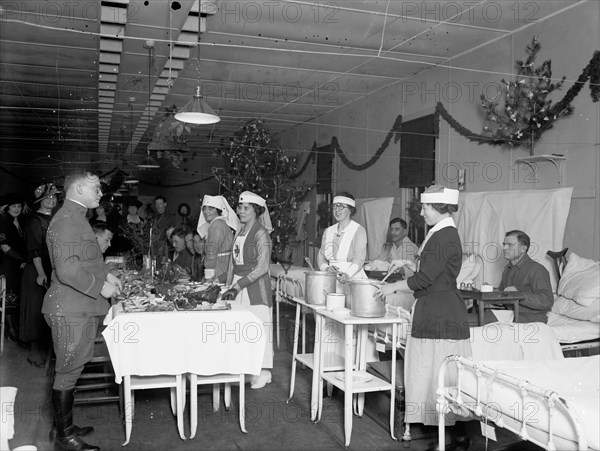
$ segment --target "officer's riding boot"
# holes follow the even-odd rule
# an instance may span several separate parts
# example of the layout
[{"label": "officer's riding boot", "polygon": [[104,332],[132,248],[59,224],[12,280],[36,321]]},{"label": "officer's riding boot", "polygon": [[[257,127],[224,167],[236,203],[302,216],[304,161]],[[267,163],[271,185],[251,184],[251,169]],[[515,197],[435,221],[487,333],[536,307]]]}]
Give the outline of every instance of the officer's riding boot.
[{"label": "officer's riding boot", "polygon": [[89,445],[76,435],[74,430],[73,421],[74,389],[66,390],[56,390],[52,389],[52,401],[55,417],[55,423],[57,431],[57,435],[55,439],[54,446],[55,450],[60,451],[100,451],[99,447]]}]

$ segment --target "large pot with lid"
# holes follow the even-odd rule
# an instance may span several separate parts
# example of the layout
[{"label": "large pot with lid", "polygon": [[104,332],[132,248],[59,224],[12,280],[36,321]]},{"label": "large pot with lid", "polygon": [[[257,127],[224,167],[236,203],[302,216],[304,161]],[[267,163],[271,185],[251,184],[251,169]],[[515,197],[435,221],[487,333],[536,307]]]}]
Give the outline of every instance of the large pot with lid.
[{"label": "large pot with lid", "polygon": [[382,317],[386,315],[385,302],[385,297],[376,294],[381,284],[380,282],[368,279],[351,279],[347,282],[350,284],[350,305],[351,315],[359,317]]},{"label": "large pot with lid", "polygon": [[325,305],[327,294],[336,292],[336,273],[333,273],[321,271],[309,271],[305,273],[305,286],[304,299],[308,304]]}]

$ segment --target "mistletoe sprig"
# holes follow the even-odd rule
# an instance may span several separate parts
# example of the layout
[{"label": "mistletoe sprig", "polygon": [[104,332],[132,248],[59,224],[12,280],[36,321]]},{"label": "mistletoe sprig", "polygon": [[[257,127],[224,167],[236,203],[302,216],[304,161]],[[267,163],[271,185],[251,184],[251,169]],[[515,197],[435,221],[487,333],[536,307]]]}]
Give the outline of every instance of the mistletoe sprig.
[{"label": "mistletoe sprig", "polygon": [[484,135],[489,137],[494,144],[515,146],[522,145],[532,150],[534,143],[539,140],[544,131],[552,128],[554,121],[572,114],[573,108],[569,103],[560,102],[555,104],[548,98],[551,93],[561,88],[566,78],[564,75],[559,82],[552,82],[551,60],[547,60],[537,67],[533,66],[541,47],[536,36],[527,47],[528,58],[524,61],[518,60],[515,63],[517,71],[514,81],[501,80],[503,86],[500,94],[491,100],[487,99],[484,94],[481,95],[482,107],[486,114],[486,124],[483,131]]}]

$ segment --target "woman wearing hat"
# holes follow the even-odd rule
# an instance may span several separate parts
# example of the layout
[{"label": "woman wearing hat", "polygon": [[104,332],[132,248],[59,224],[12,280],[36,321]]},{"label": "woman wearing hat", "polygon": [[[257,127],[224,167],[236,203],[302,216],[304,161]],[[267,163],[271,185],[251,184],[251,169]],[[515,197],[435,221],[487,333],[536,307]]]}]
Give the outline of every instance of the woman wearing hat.
[{"label": "woman wearing hat", "polygon": [[204,240],[204,278],[209,281],[226,282],[233,245],[234,232],[236,232],[239,226],[239,219],[224,197],[205,195],[202,204],[202,212],[199,219],[197,229],[200,238]]},{"label": "woman wearing hat", "polygon": [[143,227],[145,219],[138,215],[138,211],[142,204],[137,198],[131,198],[126,204],[128,213],[126,216],[122,217],[119,223],[119,230],[122,234],[124,242],[122,246],[123,250],[128,251],[132,249],[133,245],[131,242],[123,233],[128,231],[141,237],[143,234]]},{"label": "woman wearing hat", "polygon": [[24,233],[27,250],[27,262],[23,272],[21,290],[20,321],[21,321],[20,340],[31,344],[27,361],[32,365],[38,367],[43,367],[45,363],[45,349],[50,343],[50,331],[41,313],[44,296],[50,281],[51,273],[51,266],[49,253],[46,243],[46,235],[53,211],[57,204],[57,196],[59,192],[51,182],[39,186],[34,192],[35,199],[33,205],[39,208],[25,220]]},{"label": "woman wearing hat", "polygon": [[[0,202],[0,249],[2,252],[2,257],[0,260],[0,274],[6,274],[6,282],[7,300],[15,300],[17,308],[19,305],[19,297],[21,281],[21,272],[25,264],[27,254],[26,249],[23,231],[24,223],[22,214],[24,206],[24,199],[17,193],[8,193]],[[18,316],[6,315],[7,328],[6,336],[13,340],[17,340],[18,330]]]},{"label": "woman wearing hat", "polygon": [[272,244],[269,235],[272,229],[265,199],[249,191],[244,191],[239,197],[239,202],[237,210],[241,225],[240,229],[234,239],[233,251],[227,281],[231,288],[223,294],[222,298],[226,300],[233,300],[249,307],[252,312],[256,314],[263,324],[263,331],[266,335],[264,356],[260,375],[251,377],[251,389],[261,388],[271,381],[271,369],[273,365],[272,326],[272,297],[269,273],[269,269]]},{"label": "woman wearing hat", "polygon": [[[427,425],[438,425],[435,394],[438,383],[439,367],[447,355],[460,354],[466,357],[471,357],[470,335],[465,304],[457,287],[456,279],[460,271],[462,262],[462,245],[451,214],[458,210],[459,191],[435,185],[428,188],[421,196],[422,209],[421,214],[430,228],[419,250],[418,267],[414,267],[414,275],[402,281],[382,286],[380,292],[385,295],[398,291],[414,291],[415,303],[413,309],[412,325],[405,352],[405,369],[406,405],[412,407],[406,410],[405,423],[421,423]],[[450,449],[465,449],[470,445],[463,424],[454,416],[446,416],[446,424],[456,424],[450,434],[452,442]],[[412,264],[407,261],[395,261],[391,264],[397,267]],[[450,372],[446,375],[451,380],[457,376]],[[434,444],[429,449],[436,449]]]}]

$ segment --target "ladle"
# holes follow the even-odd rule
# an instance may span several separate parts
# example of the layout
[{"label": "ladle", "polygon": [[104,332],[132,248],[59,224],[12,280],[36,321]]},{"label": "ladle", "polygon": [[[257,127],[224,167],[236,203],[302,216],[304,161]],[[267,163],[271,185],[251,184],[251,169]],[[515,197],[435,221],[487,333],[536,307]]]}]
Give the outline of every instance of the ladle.
[{"label": "ladle", "polygon": [[306,261],[308,265],[311,270],[312,271],[314,272],[315,270],[309,257],[305,257],[305,261]]}]

